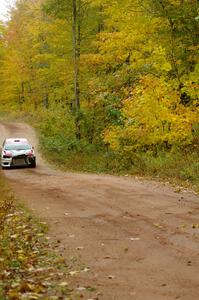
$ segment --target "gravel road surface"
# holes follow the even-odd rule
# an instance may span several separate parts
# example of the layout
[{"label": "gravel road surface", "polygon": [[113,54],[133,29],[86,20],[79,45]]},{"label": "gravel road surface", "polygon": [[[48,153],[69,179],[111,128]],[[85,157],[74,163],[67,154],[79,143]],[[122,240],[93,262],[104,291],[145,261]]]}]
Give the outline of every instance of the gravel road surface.
[{"label": "gravel road surface", "polygon": [[190,300],[199,300],[199,227],[199,199],[197,195],[186,190],[178,191],[166,185],[150,181],[141,181],[135,178],[88,174],[64,173],[49,166],[41,156],[38,149],[38,141],[34,130],[26,124],[20,123],[0,123],[0,143],[7,137],[27,137],[36,148],[38,167],[34,169],[27,168],[19,169],[3,170],[3,173],[7,178],[17,197],[21,200],[50,226],[49,236],[58,250],[66,259],[82,266],[87,271],[76,274],[71,280],[72,284],[82,286],[89,285],[97,288],[95,299],[104,300],[169,300],[173,299]]}]

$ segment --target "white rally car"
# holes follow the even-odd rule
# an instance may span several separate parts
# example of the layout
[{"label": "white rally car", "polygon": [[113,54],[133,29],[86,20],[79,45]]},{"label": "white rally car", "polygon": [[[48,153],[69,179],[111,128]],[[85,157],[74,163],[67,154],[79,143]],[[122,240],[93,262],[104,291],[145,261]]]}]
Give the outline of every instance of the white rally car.
[{"label": "white rally car", "polygon": [[8,138],[10,139],[5,139],[2,146],[1,157],[1,167],[3,168],[14,167],[21,166],[19,167],[25,166],[29,166],[35,168],[36,166],[36,159],[34,151],[34,149],[27,139],[23,138]]}]

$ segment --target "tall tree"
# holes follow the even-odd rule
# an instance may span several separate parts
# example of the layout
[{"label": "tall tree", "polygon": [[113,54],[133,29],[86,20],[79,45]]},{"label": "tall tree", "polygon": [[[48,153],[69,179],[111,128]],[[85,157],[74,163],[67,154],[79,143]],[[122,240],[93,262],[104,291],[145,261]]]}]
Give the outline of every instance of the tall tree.
[{"label": "tall tree", "polygon": [[70,0],[66,1],[58,0],[49,0],[45,6],[45,11],[52,15],[53,15],[61,19],[65,19],[71,27],[72,37],[73,58],[74,80],[74,101],[76,114],[77,136],[79,140],[81,136],[80,127],[80,78],[79,80],[80,74],[80,70],[79,65],[81,50],[81,35],[82,27],[81,29],[82,15],[82,8],[84,3],[80,0]]}]

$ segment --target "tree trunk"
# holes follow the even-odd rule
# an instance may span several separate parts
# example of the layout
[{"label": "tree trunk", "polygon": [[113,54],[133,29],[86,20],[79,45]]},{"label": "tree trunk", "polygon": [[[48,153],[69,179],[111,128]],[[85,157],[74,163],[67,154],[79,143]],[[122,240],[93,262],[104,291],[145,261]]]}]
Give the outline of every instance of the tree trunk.
[{"label": "tree trunk", "polygon": [[50,108],[49,107],[49,100],[48,93],[47,90],[43,96],[43,107],[46,109]]},{"label": "tree trunk", "polygon": [[19,103],[22,105],[25,101],[25,92],[24,83],[22,80],[21,85],[21,89],[19,99]]},{"label": "tree trunk", "polygon": [[76,112],[76,134],[78,139],[80,139],[81,138],[80,129],[79,110],[80,112],[80,97],[79,78],[79,67],[80,47],[80,22],[79,18],[80,10],[80,4],[78,0],[78,8],[77,5],[77,0],[73,0],[73,23],[72,27],[73,37],[73,49],[74,69],[74,93]]}]

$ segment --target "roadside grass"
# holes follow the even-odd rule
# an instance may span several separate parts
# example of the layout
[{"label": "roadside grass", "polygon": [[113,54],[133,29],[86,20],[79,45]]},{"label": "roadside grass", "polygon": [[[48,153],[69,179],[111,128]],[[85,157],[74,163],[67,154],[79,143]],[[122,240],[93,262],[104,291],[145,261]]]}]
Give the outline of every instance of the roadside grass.
[{"label": "roadside grass", "polygon": [[46,159],[63,170],[86,172],[100,173],[113,172],[113,169],[109,166],[111,162],[109,155],[101,149],[96,149],[95,145],[90,145],[85,142],[72,141],[67,143],[64,139],[56,139],[56,137],[50,138],[41,134],[39,139],[40,143],[40,148],[45,158]]},{"label": "roadside grass", "polygon": [[50,138],[50,139],[42,134],[40,134],[40,147],[44,157],[51,163],[63,170],[68,171],[100,173],[106,173],[118,175],[132,175],[151,178],[157,180],[169,181],[170,183],[179,184],[185,187],[192,188],[199,193],[199,148],[178,149],[168,152],[160,152],[155,155],[149,152],[138,153],[130,156],[122,156],[121,154],[115,153],[110,150],[100,149],[92,145],[88,145],[85,143],[71,149],[65,140],[59,138],[59,142],[57,142],[56,137]]},{"label": "roadside grass", "polygon": [[157,179],[169,181],[171,183],[181,184],[182,185],[189,188],[193,188],[195,191],[199,192],[199,153],[198,149],[192,148],[188,149],[183,149],[167,152],[160,152],[155,156],[151,154],[147,153],[142,153],[139,157],[138,161],[132,167],[130,171],[135,174],[140,174],[144,176],[146,175]]},{"label": "roadside grass", "polygon": [[[5,181],[0,172],[0,188],[1,192],[0,197],[0,299],[3,300],[11,299],[15,300],[28,299],[63,299],[68,300],[72,299],[77,300],[83,297],[82,293],[75,289],[70,288],[70,284],[68,283],[71,279],[72,274],[81,272],[81,267],[79,264],[79,269],[74,271],[74,266],[72,262],[67,263],[63,257],[52,249],[58,245],[50,243],[46,235],[47,231],[47,227],[45,223],[37,219],[21,205],[15,199],[9,189]],[[89,288],[85,289],[91,298],[92,293]]]}]

